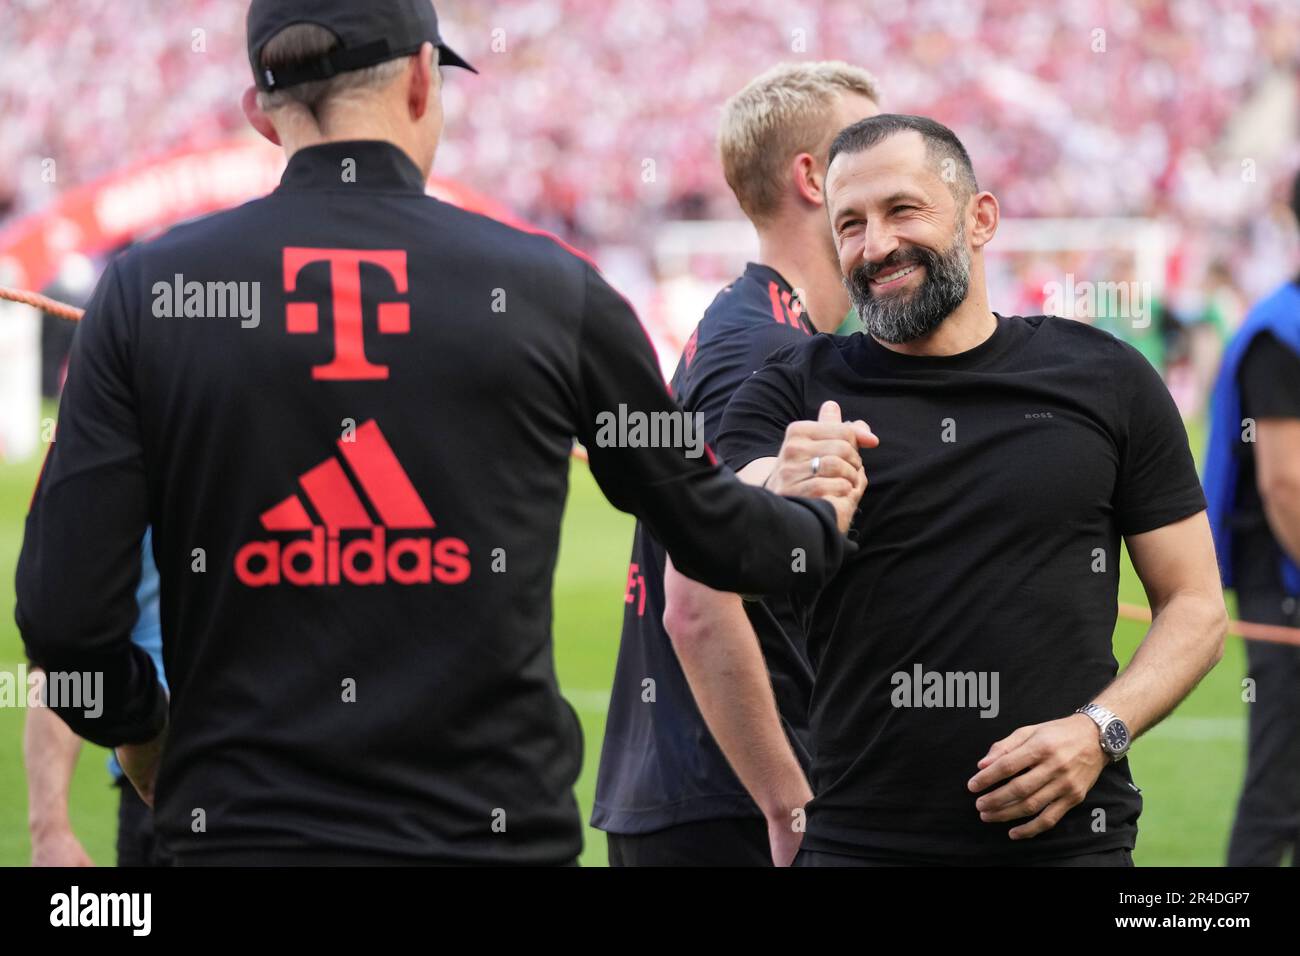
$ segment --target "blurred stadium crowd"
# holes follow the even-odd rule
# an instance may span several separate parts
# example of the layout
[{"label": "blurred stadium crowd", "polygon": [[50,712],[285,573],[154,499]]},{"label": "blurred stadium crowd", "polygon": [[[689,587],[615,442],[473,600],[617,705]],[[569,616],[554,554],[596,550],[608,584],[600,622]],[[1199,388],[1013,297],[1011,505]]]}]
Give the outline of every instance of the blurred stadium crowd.
[{"label": "blurred stadium crowd", "polygon": [[[1250,304],[1283,280],[1300,259],[1286,193],[1300,163],[1300,0],[635,0],[438,0],[446,41],[481,69],[479,77],[449,70],[443,93],[447,124],[435,169],[592,254],[639,309],[669,370],[701,312],[743,253],[701,245],[682,263],[656,258],[654,244],[669,223],[740,220],[740,211],[724,180],[715,147],[722,104],[753,77],[781,60],[844,60],[873,72],[882,84],[884,110],[928,115],[952,127],[971,152],[982,186],[996,193],[1007,220],[1099,220],[1110,243],[1005,251],[1010,233],[989,263],[992,308],[1011,315],[1045,312],[1045,288],[1066,278],[1118,283],[1136,280],[1132,234],[1139,219],[1163,226],[1152,325],[1139,331],[1116,315],[1083,315],[1132,341],[1157,366],[1186,416],[1201,415],[1226,342]],[[243,35],[247,0],[3,0],[0,12],[0,231],[71,190],[148,158],[252,135],[238,103],[250,80]],[[74,324],[45,315],[40,328],[41,394],[54,399],[61,390]],[[47,293],[83,305],[104,262],[61,252],[62,268]]]},{"label": "blurred stadium crowd", "polygon": [[[1004,217],[1156,217],[1172,226],[1165,304],[1181,315],[1256,295],[1278,279],[1290,256],[1282,186],[1300,159],[1294,132],[1300,64],[1300,5],[1293,0],[1100,0],[1062,3],[1019,0],[909,0],[867,5],[858,0],[611,0],[508,0],[491,4],[446,0],[439,9],[449,41],[482,68],[482,75],[449,77],[445,97],[449,128],[436,168],[587,249],[645,247],[657,224],[668,220],[734,218],[739,214],[718,167],[714,147],[720,104],[754,75],[781,59],[845,59],[879,76],[887,110],[928,114],[953,127],[969,146],[984,185],[1000,196]],[[245,4],[234,0],[77,0],[75,17],[60,14],[72,0],[7,0],[0,40],[0,110],[8,121],[0,147],[0,219],[37,209],[58,191],[176,146],[202,145],[245,131],[237,100],[248,80],[242,36]],[[58,182],[43,182],[41,162],[57,159]]]}]

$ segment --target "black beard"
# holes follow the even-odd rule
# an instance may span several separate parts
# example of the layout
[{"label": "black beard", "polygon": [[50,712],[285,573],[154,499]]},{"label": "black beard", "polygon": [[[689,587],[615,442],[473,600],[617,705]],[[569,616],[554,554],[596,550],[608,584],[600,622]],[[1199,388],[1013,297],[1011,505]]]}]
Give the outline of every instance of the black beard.
[{"label": "black beard", "polygon": [[[877,339],[894,344],[908,343],[932,333],[968,296],[970,281],[970,257],[964,242],[964,228],[960,228],[948,250],[941,254],[918,245],[896,250],[881,263],[858,266],[844,283],[850,298],[868,332]],[[912,264],[923,265],[925,272],[921,285],[911,293],[873,294],[869,280],[876,275],[885,275]]]}]

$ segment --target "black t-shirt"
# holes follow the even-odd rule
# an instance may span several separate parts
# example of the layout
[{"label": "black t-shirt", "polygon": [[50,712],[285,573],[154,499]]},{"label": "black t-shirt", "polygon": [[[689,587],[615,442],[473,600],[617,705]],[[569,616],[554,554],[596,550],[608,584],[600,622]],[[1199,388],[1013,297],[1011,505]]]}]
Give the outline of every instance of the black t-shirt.
[{"label": "black t-shirt", "polygon": [[[1258,486],[1253,442],[1240,442],[1236,449],[1240,457],[1236,504],[1233,513],[1234,549],[1238,590],[1275,592],[1281,589],[1280,561],[1282,552],[1269,526]],[[1269,332],[1258,334],[1249,346],[1239,368],[1238,377],[1243,417],[1257,420],[1272,418],[1300,418],[1300,357]]]},{"label": "black t-shirt", "polygon": [[[643,833],[698,820],[761,815],[721,752],[703,720],[664,628],[663,546],[639,523],[635,531],[618,661],[613,684],[594,802],[592,825],[613,833]],[[673,377],[672,391],[685,410],[702,415],[704,437],[714,444],[727,402],[773,351],[792,342],[805,341],[812,332],[790,285],[772,268],[750,262],[742,276],[719,293],[689,339]],[[813,678],[805,653],[804,625],[787,599],[745,602],[770,672],[778,708],[797,755],[806,763],[807,706]]]},{"label": "black t-shirt", "polygon": [[[1197,513],[1206,507],[1180,417],[1160,377],[1137,351],[1110,335],[1078,322],[1042,317],[998,317],[995,334],[968,352],[948,357],[912,357],[893,352],[862,333],[839,340],[823,336],[777,354],[741,388],[725,414],[719,450],[735,468],[778,452],[787,423],[815,417],[822,401],[837,400],[846,419],[863,418],[882,442],[863,456],[870,483],[853,526],[860,548],[816,598],[807,642],[816,675],[810,715],[814,757],[806,848],[937,861],[966,858],[993,862],[1029,860],[1133,845],[1141,803],[1126,761],[1105,768],[1090,795],[1052,830],[1029,841],[1009,841],[1010,824],[982,824],[966,784],[991,745],[1021,726],[1066,717],[1101,691],[1118,671],[1112,648],[1122,536],[1147,532]],[[1104,811],[1104,833],[1092,830],[1098,809]],[[944,695],[933,696],[934,681],[942,681]]]},{"label": "black t-shirt", "polygon": [[[161,582],[163,655],[172,693],[154,817],[165,843],[178,854],[304,848],[428,861],[562,863],[578,855],[583,827],[572,790],[583,751],[578,719],[559,692],[553,668],[551,592],[574,435],[588,447],[591,471],[611,503],[645,521],[687,572],[720,589],[781,593],[833,570],[843,547],[830,504],[787,500],[745,485],[687,447],[663,447],[643,426],[678,413],[635,313],[589,264],[548,237],[527,234],[425,196],[421,171],[391,143],[343,141],[298,151],[273,195],[175,229],[118,257],[103,277],[76,335],[54,444],[33,502],[17,573],[17,618],[31,659],[48,669],[102,674],[101,715],[68,706],[58,712],[81,735],[104,746],[152,739],[169,709],[147,654],[130,643],[142,535],[150,524]],[[808,574],[791,571],[790,548],[809,548]]]}]

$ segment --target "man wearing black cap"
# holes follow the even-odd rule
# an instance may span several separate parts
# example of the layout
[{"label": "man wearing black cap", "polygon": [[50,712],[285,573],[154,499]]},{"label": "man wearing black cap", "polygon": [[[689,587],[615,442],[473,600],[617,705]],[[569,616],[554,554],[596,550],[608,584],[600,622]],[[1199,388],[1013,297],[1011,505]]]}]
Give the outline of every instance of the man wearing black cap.
[{"label": "man wearing black cap", "polygon": [[[817,586],[836,568],[862,479],[831,503],[786,499],[741,484],[686,442],[649,442],[606,428],[608,417],[684,425],[631,310],[588,264],[548,238],[525,234],[425,197],[423,189],[441,130],[437,62],[467,65],[441,42],[431,5],[409,1],[254,3],[249,13],[250,57],[258,87],[244,96],[249,121],[290,156],[281,185],[271,196],[176,229],[117,258],[98,286],[74,345],[57,438],[33,502],[19,565],[17,618],[32,660],[49,671],[92,675],[102,682],[97,717],[63,699],[54,708],[82,737],[116,748],[126,772],[155,807],[160,835],[182,864],[461,862],[557,864],[574,860],[582,842],[573,788],[582,753],[578,721],[559,693],[551,663],[551,592],[572,436],[587,444],[595,477],[613,504],[638,516],[687,573],[714,587],[757,593]],[[161,577],[164,657],[173,695],[168,702],[148,657],[129,643],[142,532],[150,523]]]}]

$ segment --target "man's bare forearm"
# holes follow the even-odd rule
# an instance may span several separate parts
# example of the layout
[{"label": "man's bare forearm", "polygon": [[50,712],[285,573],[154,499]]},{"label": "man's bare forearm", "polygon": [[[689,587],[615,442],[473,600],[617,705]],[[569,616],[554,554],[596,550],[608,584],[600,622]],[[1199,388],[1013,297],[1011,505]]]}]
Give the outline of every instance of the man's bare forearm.
[{"label": "man's bare forearm", "polygon": [[1270,529],[1279,545],[1294,563],[1300,564],[1300,482],[1293,488],[1288,488],[1285,493],[1276,491],[1264,500],[1266,518]]},{"label": "man's bare forearm", "polygon": [[27,779],[29,808],[28,816],[29,828],[33,834],[70,829],[68,802],[70,787],[82,741],[53,710],[42,706],[27,709],[24,729],[23,748]]},{"label": "man's bare forearm", "polygon": [[1144,585],[1153,615],[1151,627],[1127,668],[1094,700],[1123,718],[1134,738],[1154,726],[1186,697],[1206,673],[1221,659],[1228,621],[1207,513],[1203,511],[1153,531],[1127,536],[1126,543],[1134,568]]},{"label": "man's bare forearm", "polygon": [[1280,546],[1293,561],[1300,564],[1300,420],[1267,418],[1259,420],[1256,444],[1256,479],[1269,528]]},{"label": "man's bare forearm", "polygon": [[1190,591],[1174,594],[1164,606],[1155,610],[1151,627],[1127,667],[1096,699],[1098,703],[1122,717],[1134,738],[1152,728],[1178,705],[1221,658],[1228,621],[1221,597]]},{"label": "man's bare forearm", "polygon": [[734,771],[769,821],[790,821],[792,812],[811,799],[811,791],[782,727],[766,665],[755,634],[739,596],[713,591],[677,572],[669,563],[665,570],[666,611],[664,623],[703,718]]}]

